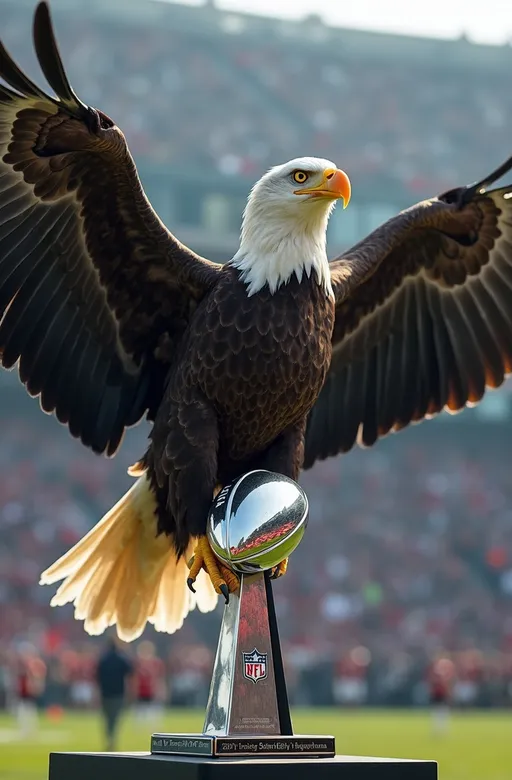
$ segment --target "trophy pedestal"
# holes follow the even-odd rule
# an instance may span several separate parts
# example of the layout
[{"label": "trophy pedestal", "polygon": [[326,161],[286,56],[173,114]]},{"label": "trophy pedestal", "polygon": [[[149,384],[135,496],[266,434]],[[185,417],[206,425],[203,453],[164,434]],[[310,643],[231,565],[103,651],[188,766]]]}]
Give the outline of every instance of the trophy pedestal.
[{"label": "trophy pedestal", "polygon": [[224,757],[237,758],[242,757],[257,758],[266,757],[292,759],[308,757],[319,758],[323,757],[331,758],[335,757],[335,742],[333,736],[306,735],[281,736],[211,736],[203,734],[180,734],[176,735],[162,734],[153,734],[151,741],[151,754],[170,755],[197,756],[215,758]]},{"label": "trophy pedestal", "polygon": [[120,776],[125,780],[223,780],[259,780],[263,777],[267,780],[324,780],[438,780],[437,762],[366,757],[338,756],[331,758],[306,758],[293,760],[266,758],[209,758],[141,753],[51,753],[49,780],[91,780],[111,780]]}]

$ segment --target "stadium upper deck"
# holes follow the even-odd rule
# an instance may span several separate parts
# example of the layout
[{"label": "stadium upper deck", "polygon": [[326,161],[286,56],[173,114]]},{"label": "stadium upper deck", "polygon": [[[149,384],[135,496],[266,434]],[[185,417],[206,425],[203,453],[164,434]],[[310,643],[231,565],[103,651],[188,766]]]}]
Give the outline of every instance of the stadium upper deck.
[{"label": "stadium upper deck", "polygon": [[[124,129],[137,160],[147,168],[165,165],[204,177],[254,179],[266,167],[298,154],[317,154],[343,161],[360,193],[375,197],[376,191],[397,205],[477,177],[509,153],[512,96],[508,85],[512,48],[476,45],[464,40],[446,41],[328,28],[315,17],[296,23],[220,11],[212,5],[193,7],[151,0],[110,0],[83,5],[74,0],[53,0],[52,5],[62,50],[74,86],[86,101],[99,105]],[[28,36],[33,0],[1,0],[2,39],[34,76],[37,72]]]}]

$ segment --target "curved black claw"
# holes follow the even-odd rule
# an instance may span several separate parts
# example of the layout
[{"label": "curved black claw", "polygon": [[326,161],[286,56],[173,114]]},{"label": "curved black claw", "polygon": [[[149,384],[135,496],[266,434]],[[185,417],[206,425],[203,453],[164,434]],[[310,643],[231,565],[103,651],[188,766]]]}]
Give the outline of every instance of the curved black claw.
[{"label": "curved black claw", "polygon": [[229,602],[229,591],[228,587],[225,583],[219,586],[221,592],[225,599],[226,606]]},{"label": "curved black claw", "polygon": [[187,585],[191,592],[196,593],[196,591],[194,587],[194,579],[190,577],[188,578],[187,579]]}]

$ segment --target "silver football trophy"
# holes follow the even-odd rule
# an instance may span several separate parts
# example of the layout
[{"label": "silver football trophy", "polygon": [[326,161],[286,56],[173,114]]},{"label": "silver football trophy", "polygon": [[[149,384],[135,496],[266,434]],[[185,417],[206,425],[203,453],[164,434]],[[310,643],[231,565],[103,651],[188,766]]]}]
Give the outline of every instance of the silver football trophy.
[{"label": "silver football trophy", "polygon": [[250,472],[223,489],[214,501],[208,520],[209,541],[218,558],[240,575],[240,587],[225,607],[202,734],[152,734],[151,753],[51,753],[49,780],[108,780],[119,777],[129,780],[235,780],[258,780],[263,772],[267,780],[339,780],[340,776],[348,780],[437,780],[437,762],[351,756],[335,756],[333,736],[294,736],[292,730],[272,592],[271,569],[291,553],[303,537],[308,517],[308,501],[302,489],[293,481],[281,475],[259,470]]},{"label": "silver football trophy", "polygon": [[225,607],[202,734],[152,734],[151,753],[211,756],[249,756],[266,755],[293,757],[316,756],[332,757],[335,753],[333,736],[293,736],[271,584],[271,570],[292,552],[302,539],[308,520],[308,503],[306,495],[297,483],[282,475],[256,469],[223,488],[216,498],[208,518],[208,538],[216,557],[240,576],[240,587]]}]

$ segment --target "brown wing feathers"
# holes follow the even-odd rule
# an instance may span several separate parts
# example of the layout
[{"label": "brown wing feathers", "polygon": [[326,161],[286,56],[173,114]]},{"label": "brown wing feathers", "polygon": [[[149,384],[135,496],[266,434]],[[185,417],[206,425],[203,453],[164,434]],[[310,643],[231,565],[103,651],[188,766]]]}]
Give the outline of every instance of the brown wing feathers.
[{"label": "brown wing feathers", "polygon": [[146,199],[122,134],[107,116],[81,103],[69,84],[59,56],[46,3],[39,4],[34,19],[34,44],[41,67],[57,97],[48,96],[25,76],[0,43],[0,75],[8,86],[0,85],[0,315],[0,353],[3,366],[9,368],[19,363],[19,375],[32,395],[40,395],[42,408],[70,426],[70,432],[96,451],[114,453],[126,426],[137,422],[148,408],[152,415],[161,398],[164,369],[152,358],[162,338],[170,346],[183,330],[194,301],[198,301],[212,282],[216,268],[180,245],[163,226]]},{"label": "brown wing feathers", "polygon": [[419,204],[383,226],[331,265],[337,303],[332,365],[324,387],[307,423],[306,467],[319,458],[349,450],[357,441],[369,447],[382,435],[445,410],[457,411],[480,400],[487,387],[499,387],[512,369],[512,186],[485,193],[484,187],[512,167],[510,159],[482,183],[455,190],[429,203]]}]

